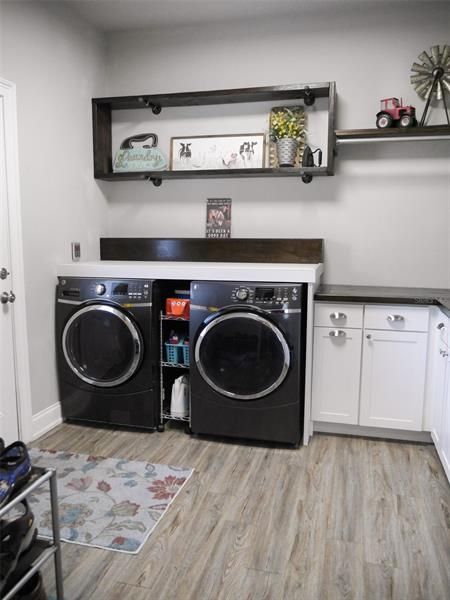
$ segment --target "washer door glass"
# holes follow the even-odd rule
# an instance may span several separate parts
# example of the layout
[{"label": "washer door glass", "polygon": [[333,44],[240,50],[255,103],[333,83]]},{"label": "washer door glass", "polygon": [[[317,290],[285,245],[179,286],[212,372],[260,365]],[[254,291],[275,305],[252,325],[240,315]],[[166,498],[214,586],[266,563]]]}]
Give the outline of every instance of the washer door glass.
[{"label": "washer door glass", "polygon": [[140,334],[132,320],[119,309],[108,305],[89,305],[76,312],[68,321],[63,331],[62,344],[64,356],[69,366],[76,375],[85,382],[102,387],[110,387],[118,385],[130,379],[140,364],[143,352],[143,346]]},{"label": "washer door glass", "polygon": [[197,367],[204,380],[214,389],[224,395],[239,400],[253,400],[267,395],[281,385],[287,375],[290,364],[290,351],[283,334],[276,326],[263,316],[249,312],[239,311],[218,316],[207,324],[201,332],[195,347],[195,359]]}]

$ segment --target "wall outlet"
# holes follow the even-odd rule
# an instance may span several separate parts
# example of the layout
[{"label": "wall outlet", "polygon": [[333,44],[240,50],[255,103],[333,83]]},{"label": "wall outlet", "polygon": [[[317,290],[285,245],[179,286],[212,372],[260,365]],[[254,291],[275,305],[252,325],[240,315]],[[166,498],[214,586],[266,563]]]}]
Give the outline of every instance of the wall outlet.
[{"label": "wall outlet", "polygon": [[75,261],[79,261],[81,256],[81,246],[79,242],[72,242],[71,244],[72,256],[72,260]]}]

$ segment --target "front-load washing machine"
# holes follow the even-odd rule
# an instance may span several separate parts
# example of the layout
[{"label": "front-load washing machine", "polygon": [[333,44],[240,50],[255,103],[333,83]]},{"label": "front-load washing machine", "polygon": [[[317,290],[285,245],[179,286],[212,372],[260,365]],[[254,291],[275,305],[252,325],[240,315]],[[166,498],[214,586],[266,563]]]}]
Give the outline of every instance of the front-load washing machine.
[{"label": "front-load washing machine", "polygon": [[191,348],[190,371],[191,397],[191,429],[193,433],[226,436],[299,445],[303,433],[306,307],[306,291],[303,284],[281,283],[256,283],[197,281],[191,284],[190,340]]},{"label": "front-load washing machine", "polygon": [[56,290],[56,341],[57,363],[62,414],[65,420],[123,425],[151,429],[157,428],[158,420],[158,347],[157,326],[152,308],[153,296],[153,281],[145,279],[116,279],[60,277]]}]

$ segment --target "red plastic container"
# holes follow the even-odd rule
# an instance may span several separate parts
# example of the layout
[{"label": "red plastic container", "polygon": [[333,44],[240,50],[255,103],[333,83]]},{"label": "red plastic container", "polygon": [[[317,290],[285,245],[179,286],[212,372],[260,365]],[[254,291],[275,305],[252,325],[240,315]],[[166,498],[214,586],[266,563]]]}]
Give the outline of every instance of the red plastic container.
[{"label": "red plastic container", "polygon": [[189,318],[190,310],[190,300],[182,298],[166,298],[166,315],[169,316]]}]

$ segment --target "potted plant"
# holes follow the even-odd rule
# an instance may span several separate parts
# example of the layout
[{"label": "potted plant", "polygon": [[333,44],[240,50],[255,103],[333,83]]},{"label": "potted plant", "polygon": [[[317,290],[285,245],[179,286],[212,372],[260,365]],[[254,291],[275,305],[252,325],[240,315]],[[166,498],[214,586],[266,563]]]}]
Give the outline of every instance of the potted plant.
[{"label": "potted plant", "polygon": [[281,107],[277,108],[273,108],[271,112],[270,123],[270,134],[271,138],[276,144],[278,162],[280,167],[290,167],[294,166],[297,153],[298,143],[304,134],[304,112],[302,107]]}]

